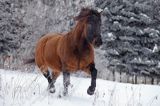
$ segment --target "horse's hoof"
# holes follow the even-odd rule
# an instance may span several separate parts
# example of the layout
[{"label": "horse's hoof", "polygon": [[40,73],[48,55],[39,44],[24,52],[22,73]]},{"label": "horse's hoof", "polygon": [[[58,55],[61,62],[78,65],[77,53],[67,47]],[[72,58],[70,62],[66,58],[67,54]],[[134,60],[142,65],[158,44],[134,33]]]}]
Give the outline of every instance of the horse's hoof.
[{"label": "horse's hoof", "polygon": [[68,95],[68,91],[63,91],[63,96],[67,96]]},{"label": "horse's hoof", "polygon": [[95,88],[93,88],[90,86],[87,91],[88,95],[93,95],[95,90]]},{"label": "horse's hoof", "polygon": [[67,96],[68,94],[69,93],[63,92],[63,96]]},{"label": "horse's hoof", "polygon": [[55,93],[56,89],[55,91],[55,88],[50,88],[49,91],[51,93]]}]

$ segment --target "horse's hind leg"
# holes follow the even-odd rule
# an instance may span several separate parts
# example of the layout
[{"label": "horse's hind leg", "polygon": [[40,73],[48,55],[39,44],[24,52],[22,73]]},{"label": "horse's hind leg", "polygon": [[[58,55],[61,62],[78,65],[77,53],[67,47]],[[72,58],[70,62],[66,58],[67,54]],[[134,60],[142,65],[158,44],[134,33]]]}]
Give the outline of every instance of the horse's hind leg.
[{"label": "horse's hind leg", "polygon": [[46,71],[48,72],[43,74],[48,81],[48,85],[49,83],[48,88],[48,89],[50,93],[54,93],[55,91],[55,86],[54,85],[55,81],[52,77],[52,74],[48,71]]},{"label": "horse's hind leg", "polygon": [[55,72],[55,73],[50,71],[46,71],[48,72],[43,75],[47,78],[49,84],[48,87],[49,92],[51,93],[55,93],[55,85],[54,85],[56,81],[56,80],[60,73],[59,72]]},{"label": "horse's hind leg", "polygon": [[64,90],[63,94],[64,96],[68,94],[68,87],[70,84],[70,73],[68,72],[63,72],[63,80]]}]

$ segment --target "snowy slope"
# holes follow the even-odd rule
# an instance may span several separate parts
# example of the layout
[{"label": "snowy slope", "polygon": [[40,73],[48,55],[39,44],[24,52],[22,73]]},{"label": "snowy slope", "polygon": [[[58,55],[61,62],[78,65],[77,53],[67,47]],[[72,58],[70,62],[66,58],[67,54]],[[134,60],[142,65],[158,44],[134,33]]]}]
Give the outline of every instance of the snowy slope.
[{"label": "snowy slope", "polygon": [[129,84],[119,83],[108,81],[98,79],[97,82],[97,88],[95,94],[92,96],[87,95],[86,91],[90,83],[90,79],[88,78],[81,78],[71,77],[71,82],[73,85],[73,87],[70,87],[69,94],[69,95],[65,97],[61,96],[62,90],[63,92],[62,76],[61,76],[57,79],[56,86],[56,92],[55,94],[51,94],[47,92],[47,80],[39,73],[25,73],[19,72],[7,71],[0,69],[1,80],[0,85],[1,83],[0,90],[0,106],[160,106],[160,86],[142,85],[135,85]]}]

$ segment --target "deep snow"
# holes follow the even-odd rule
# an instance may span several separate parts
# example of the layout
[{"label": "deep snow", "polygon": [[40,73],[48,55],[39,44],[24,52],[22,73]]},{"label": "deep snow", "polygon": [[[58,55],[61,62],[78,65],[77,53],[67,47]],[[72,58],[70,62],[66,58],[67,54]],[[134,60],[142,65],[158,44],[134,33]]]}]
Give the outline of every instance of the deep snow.
[{"label": "deep snow", "polygon": [[65,97],[61,96],[63,89],[62,76],[59,77],[55,85],[56,87],[56,92],[55,94],[51,94],[47,92],[47,80],[39,73],[28,73],[11,71],[0,69],[0,74],[1,78],[0,85],[0,106],[160,106],[160,86],[146,85],[136,85],[130,84],[120,83],[109,81],[98,79],[97,82],[97,86],[95,94],[92,96],[87,95],[87,89],[90,84],[90,78],[83,78],[71,77],[71,82],[74,86],[69,88],[69,95]]}]

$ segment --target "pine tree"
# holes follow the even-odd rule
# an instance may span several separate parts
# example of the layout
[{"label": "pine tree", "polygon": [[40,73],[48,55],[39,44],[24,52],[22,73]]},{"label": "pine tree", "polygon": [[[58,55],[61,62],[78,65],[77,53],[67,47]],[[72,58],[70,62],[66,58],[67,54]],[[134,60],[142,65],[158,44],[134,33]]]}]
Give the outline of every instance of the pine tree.
[{"label": "pine tree", "polygon": [[22,9],[21,5],[17,5],[16,2],[17,1],[3,0],[1,1],[0,2],[0,33],[0,56],[2,59],[0,60],[2,60],[0,64],[2,65],[4,62],[4,57],[13,53],[17,51],[20,47],[22,42],[21,41],[21,40],[24,36],[22,32],[23,32],[22,30],[24,29],[25,25],[23,22],[23,17],[24,13]]},{"label": "pine tree", "polygon": [[149,0],[150,1],[142,0],[141,1],[135,0],[117,0],[113,1],[109,0],[95,0],[95,2],[96,6],[101,8],[104,9],[103,16],[103,21],[102,32],[105,39],[104,42],[103,49],[106,50],[106,56],[109,62],[108,67],[111,71],[117,71],[120,73],[124,72],[125,73],[132,75],[138,76],[139,75],[143,75],[152,77],[156,77],[160,76],[160,69],[159,65],[160,61],[160,35],[159,28],[160,26],[159,15],[158,13],[160,9],[159,7],[160,3],[159,1]]}]

